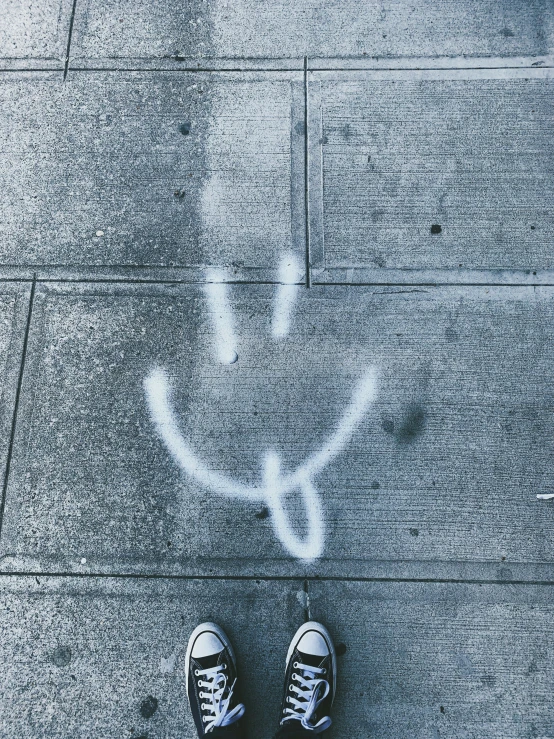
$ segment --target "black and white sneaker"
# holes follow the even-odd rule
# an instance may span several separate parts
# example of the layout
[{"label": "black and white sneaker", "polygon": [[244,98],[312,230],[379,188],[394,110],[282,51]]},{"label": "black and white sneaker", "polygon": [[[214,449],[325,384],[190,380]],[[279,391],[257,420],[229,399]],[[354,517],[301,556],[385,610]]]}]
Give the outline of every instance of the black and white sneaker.
[{"label": "black and white sneaker", "polygon": [[311,621],[300,627],[293,638],[287,654],[284,696],[280,724],[292,727],[293,722],[299,722],[299,728],[319,734],[331,725],[329,714],[334,698],[336,686],[336,656],[332,640],[327,630],[322,624]]},{"label": "black and white sneaker", "polygon": [[232,646],[224,631],[216,624],[207,622],[200,625],[194,630],[189,640],[186,656],[187,694],[199,737],[209,737],[216,728],[228,727],[240,720],[245,712],[244,705],[238,701],[236,660]]}]

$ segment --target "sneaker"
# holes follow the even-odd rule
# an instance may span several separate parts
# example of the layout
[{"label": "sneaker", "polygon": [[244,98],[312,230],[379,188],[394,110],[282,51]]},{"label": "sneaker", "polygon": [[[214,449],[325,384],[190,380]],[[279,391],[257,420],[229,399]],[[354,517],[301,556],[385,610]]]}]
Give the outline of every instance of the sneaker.
[{"label": "sneaker", "polygon": [[245,711],[244,705],[238,702],[236,687],[237,677],[236,659],[230,642],[224,631],[216,624],[207,622],[200,625],[194,630],[189,640],[186,656],[187,694],[199,737],[206,737],[217,727],[227,727],[241,719]]},{"label": "sneaker", "polygon": [[331,719],[328,714],[333,703],[336,685],[336,656],[332,640],[324,625],[311,621],[300,627],[293,638],[287,654],[284,697],[282,705],[281,726],[298,721],[302,728],[315,734],[321,733],[331,725]]}]

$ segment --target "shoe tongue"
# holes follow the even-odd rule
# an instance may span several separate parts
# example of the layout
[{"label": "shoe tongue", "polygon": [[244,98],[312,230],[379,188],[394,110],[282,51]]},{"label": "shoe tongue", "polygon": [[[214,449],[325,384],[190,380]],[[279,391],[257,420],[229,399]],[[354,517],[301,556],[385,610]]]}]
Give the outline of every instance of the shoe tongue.
[{"label": "shoe tongue", "polygon": [[320,667],[326,658],[321,656],[307,654],[302,652],[298,650],[298,655],[299,657],[298,661],[305,665],[315,667]]},{"label": "shoe tongue", "polygon": [[206,669],[214,667],[223,662],[223,652],[211,655],[200,658],[194,658],[196,663],[200,666],[201,669]]}]

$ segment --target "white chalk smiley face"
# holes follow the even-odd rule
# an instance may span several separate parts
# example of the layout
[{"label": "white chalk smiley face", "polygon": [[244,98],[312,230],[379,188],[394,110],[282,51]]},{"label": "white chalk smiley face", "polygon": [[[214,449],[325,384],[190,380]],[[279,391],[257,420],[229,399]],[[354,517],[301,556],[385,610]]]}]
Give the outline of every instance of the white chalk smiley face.
[{"label": "white chalk smiley face", "polygon": [[[281,458],[278,452],[269,450],[262,454],[260,481],[258,485],[247,485],[210,469],[186,441],[175,413],[171,398],[171,389],[167,373],[161,368],[154,368],[144,380],[144,388],[151,417],[157,433],[178,466],[203,487],[218,495],[246,500],[267,506],[275,534],[289,554],[304,561],[312,561],[323,555],[325,540],[325,518],[319,494],[313,480],[346,446],[377,394],[377,372],[372,366],[354,388],[350,402],[344,410],[334,430],[330,433],[321,447],[290,473],[281,473]],[[217,361],[225,364],[236,363],[238,355],[232,313],[228,299],[228,288],[219,272],[211,271],[205,292],[217,340],[214,347]],[[283,341],[288,335],[299,285],[300,266],[294,257],[283,258],[279,272],[279,283],[276,288],[272,326],[273,340]],[[286,496],[297,491],[301,493],[306,515],[306,535],[300,538],[290,525],[284,503]]]}]

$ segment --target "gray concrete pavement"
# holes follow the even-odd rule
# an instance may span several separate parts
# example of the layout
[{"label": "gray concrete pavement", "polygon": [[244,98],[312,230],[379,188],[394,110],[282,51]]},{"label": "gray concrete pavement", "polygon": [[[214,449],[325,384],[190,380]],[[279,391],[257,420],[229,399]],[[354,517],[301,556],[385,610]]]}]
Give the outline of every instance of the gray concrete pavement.
[{"label": "gray concrete pavement", "polygon": [[184,661],[188,635],[202,619],[217,619],[237,645],[237,657],[245,679],[248,725],[252,735],[264,735],[267,716],[275,723],[279,714],[282,671],[291,631],[303,617],[303,591],[301,582],[187,581],[18,577],[0,581],[0,610],[3,636],[0,645],[3,666],[0,693],[2,707],[1,736],[68,738],[78,736],[164,737],[196,736],[184,691]]},{"label": "gray concrete pavement", "polygon": [[298,213],[298,196],[292,201],[292,173],[300,176],[299,189],[303,193],[302,75],[262,75],[132,74],[75,72],[64,82],[57,74],[14,73],[5,78],[0,93],[4,112],[0,132],[4,148],[4,163],[1,174],[5,206],[0,235],[0,259],[4,265],[69,267],[106,266],[129,267],[210,265],[260,269],[273,266],[281,253],[294,251],[303,258],[304,247],[303,206]]},{"label": "gray concrete pavement", "polygon": [[[245,680],[248,723],[252,736],[270,736],[265,727],[277,719],[284,659],[290,635],[304,614],[304,589],[301,581],[151,580],[20,577],[3,577],[0,584],[3,638],[0,642],[3,670],[1,690],[3,736],[37,737],[102,736],[159,737],[194,736],[194,729],[183,699],[183,660],[187,634],[201,618],[217,618],[236,642],[239,665]],[[337,701],[336,722],[328,737],[406,736],[406,725],[413,737],[478,737],[484,729],[508,739],[549,735],[552,723],[550,688],[552,680],[552,602],[550,589],[542,587],[439,583],[310,582],[309,614],[328,623],[339,647],[339,695],[350,697]]]},{"label": "gray concrete pavement", "polygon": [[3,283],[0,292],[0,325],[2,329],[0,337],[0,373],[1,379],[0,412],[0,465],[3,481],[5,481],[6,466],[7,458],[11,448],[11,438],[13,426],[14,407],[18,393],[20,370],[23,352],[26,327],[28,320],[29,301],[31,290],[28,285],[9,283]]},{"label": "gray concrete pavement", "polygon": [[64,62],[67,52],[73,5],[71,0],[43,0],[36,2],[29,0],[8,0],[3,3],[0,15],[0,69],[35,68],[63,69]]},{"label": "gray concrete pavement", "polygon": [[336,641],[347,647],[340,664],[339,693],[352,696],[352,700],[337,704],[337,730],[334,736],[375,737],[393,739],[400,736],[462,739],[487,735],[517,739],[524,737],[549,737],[552,733],[552,712],[549,686],[552,678],[552,599],[550,589],[533,586],[508,587],[496,584],[412,583],[332,583],[315,582],[310,584],[311,615],[328,623]]},{"label": "gray concrete pavement", "polygon": [[539,55],[551,52],[554,15],[551,4],[540,0],[488,0],[477,2],[473,0],[412,3],[402,0],[393,3],[317,0],[266,2],[262,0],[246,0],[203,2],[196,0],[185,7],[174,0],[165,0],[154,6],[147,1],[111,0],[101,6],[92,0],[84,0],[77,8],[72,59],[78,66],[107,59],[149,59],[166,64],[168,57],[184,57],[191,63],[209,63],[214,57],[236,60],[241,66],[257,59],[300,59],[304,56],[327,58],[426,56],[502,56]]},{"label": "gray concrete pavement", "polygon": [[420,72],[416,80],[412,71],[342,72],[313,73],[311,89],[314,113],[321,121],[321,136],[314,135],[314,167],[322,170],[320,187],[314,186],[311,193],[314,213],[321,213],[321,223],[313,222],[314,266],[329,269],[367,267],[421,269],[483,268],[488,269],[553,269],[551,249],[554,227],[550,205],[552,198],[552,149],[547,143],[553,137],[553,84],[550,69],[510,71],[516,78],[506,79],[505,70],[430,70]]},{"label": "gray concrete pavement", "polygon": [[[552,563],[551,510],[535,498],[551,488],[550,405],[554,383],[549,337],[554,323],[553,288],[475,287],[422,288],[342,286],[299,288],[288,336],[277,338],[273,335],[278,286],[233,285],[226,288],[238,360],[230,365],[220,363],[221,339],[209,297],[202,286],[48,284],[37,288],[28,342],[1,544],[2,568],[17,571],[186,574],[317,575],[353,576],[381,574],[381,560],[392,562],[410,578],[418,571],[417,561],[436,562],[457,577],[459,562],[480,578],[506,577],[512,563]],[[371,366],[378,368],[378,392],[340,453],[312,476],[323,506],[319,523],[325,533],[322,558],[310,566],[291,558],[280,531],[263,511],[271,508],[263,482],[265,456],[271,451],[280,455],[283,474],[297,470],[323,451],[356,396],[356,387]],[[193,456],[234,483],[258,488],[252,499],[236,500],[232,489],[219,490],[205,473],[180,472],[150,416],[144,382],[156,367],[169,373],[176,424]],[[299,535],[308,536],[304,503],[299,487],[285,505]],[[518,578],[535,580],[536,570],[518,571]]]},{"label": "gray concrete pavement", "polygon": [[340,683],[330,737],[448,739],[553,739],[550,693],[554,507],[535,495],[554,491],[552,453],[554,278],[552,259],[552,90],[554,7],[551,1],[379,2],[212,0],[187,4],[82,0],[32,3],[11,0],[0,14],[0,364],[0,464],[4,489],[0,511],[0,737],[124,737],[144,739],[195,735],[184,697],[183,650],[192,627],[206,618],[220,621],[237,643],[252,736],[269,739],[275,729],[286,643],[298,625],[310,616],[326,622],[340,648]]}]

